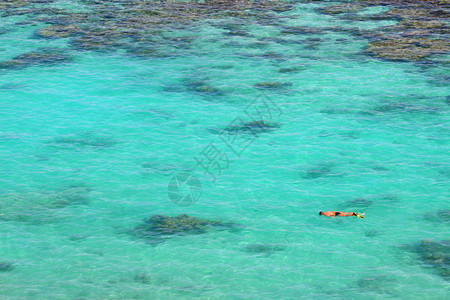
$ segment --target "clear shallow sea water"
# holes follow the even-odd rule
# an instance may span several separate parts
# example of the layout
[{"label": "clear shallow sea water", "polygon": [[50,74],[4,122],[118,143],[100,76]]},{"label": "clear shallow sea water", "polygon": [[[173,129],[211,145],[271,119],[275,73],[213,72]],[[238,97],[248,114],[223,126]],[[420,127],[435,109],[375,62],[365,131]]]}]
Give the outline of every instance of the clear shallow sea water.
[{"label": "clear shallow sea water", "polygon": [[[0,294],[2,299],[329,299],[445,299],[448,294],[448,281],[418,259],[418,254],[406,247],[427,239],[438,241],[448,239],[449,223],[430,220],[426,215],[449,207],[449,187],[450,176],[447,68],[437,62],[430,67],[412,63],[384,61],[361,54],[368,41],[345,33],[330,32],[313,35],[282,35],[276,25],[250,23],[245,27],[248,36],[229,36],[221,26],[233,20],[205,21],[178,31],[166,32],[167,36],[197,36],[190,48],[177,50],[176,55],[145,59],[128,55],[123,52],[81,52],[68,47],[68,39],[50,40],[37,38],[32,34],[40,27],[15,24],[27,18],[23,16],[1,18],[0,60],[8,60],[18,55],[44,47],[67,49],[73,60],[62,64],[0,71],[0,218],[0,261],[14,263],[14,270],[0,273]],[[280,128],[259,135],[240,157],[231,156],[230,165],[214,182],[197,169],[203,188],[201,197],[195,205],[184,207],[175,206],[167,196],[168,182],[177,171],[195,167],[195,159],[210,142],[219,140],[217,133],[242,113],[262,92],[283,111],[278,120]],[[126,233],[144,219],[155,214],[175,216],[183,213],[206,219],[238,223],[240,231],[211,230],[204,234],[173,237],[154,247]],[[390,25],[392,21],[344,22],[334,17],[317,13],[314,9],[323,4],[299,4],[294,11],[282,13],[284,25],[321,27],[342,26],[370,29]],[[87,196],[78,204],[49,209],[43,204],[70,189],[83,190]],[[348,209],[364,212],[366,219],[349,218],[334,219],[317,216],[319,211]],[[222,93],[203,93],[189,89],[189,82],[205,81]],[[276,245],[281,251],[258,253],[246,251],[253,244]],[[254,87],[261,82],[291,83],[282,88],[262,90]],[[60,1],[61,7],[84,8],[69,1]],[[299,72],[279,73],[280,68],[299,67]],[[320,176],[308,176],[313,169],[329,170]],[[358,198],[372,201],[353,205],[344,203]]]}]

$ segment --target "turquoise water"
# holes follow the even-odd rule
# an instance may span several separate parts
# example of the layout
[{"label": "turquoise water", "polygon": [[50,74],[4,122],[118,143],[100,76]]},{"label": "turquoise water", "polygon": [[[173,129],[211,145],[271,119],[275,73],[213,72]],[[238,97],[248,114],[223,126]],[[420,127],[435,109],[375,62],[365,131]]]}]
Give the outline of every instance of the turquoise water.
[{"label": "turquoise water", "polygon": [[[195,26],[164,33],[168,36],[194,36],[191,46],[167,48],[165,57],[143,58],[127,54],[123,50],[99,52],[71,49],[69,39],[41,39],[33,35],[43,24],[15,24],[28,16],[1,17],[0,62],[43,47],[62,48],[73,60],[59,64],[0,70],[0,241],[0,262],[11,262],[15,268],[0,273],[0,294],[2,299],[308,299],[319,298],[342,299],[446,299],[449,283],[409,248],[426,238],[437,242],[448,238],[449,222],[426,217],[449,207],[449,184],[450,178],[448,96],[445,64],[437,62],[431,65],[384,61],[362,54],[368,40],[346,33],[328,31],[310,35],[281,34],[282,26],[351,27],[370,29],[391,25],[394,21],[346,22],[314,10],[324,4],[297,4],[293,11],[280,13],[278,24],[245,23],[246,35],[227,35],[223,26],[234,21],[225,19],[197,22]],[[226,149],[230,164],[213,180],[198,167],[195,159],[212,142],[220,145],[220,132],[262,94],[281,111],[274,120],[280,127],[258,135],[239,157]],[[172,237],[154,246],[128,233],[142,220],[155,214],[175,216],[181,214],[239,224],[240,231],[211,230],[204,234]],[[169,181],[181,170],[193,170],[202,183],[202,197],[193,205],[181,208],[170,201],[167,191]],[[317,212],[327,210],[364,211],[366,219],[320,217]],[[254,85],[263,82],[282,82],[282,88],[261,90]],[[195,90],[195,83],[200,81],[221,91],[209,93]],[[64,8],[86,9],[80,4],[63,1],[52,4]],[[249,251],[249,245],[267,245],[268,251]],[[297,66],[297,72],[279,72]],[[63,204],[66,199],[75,199],[70,205]]]}]

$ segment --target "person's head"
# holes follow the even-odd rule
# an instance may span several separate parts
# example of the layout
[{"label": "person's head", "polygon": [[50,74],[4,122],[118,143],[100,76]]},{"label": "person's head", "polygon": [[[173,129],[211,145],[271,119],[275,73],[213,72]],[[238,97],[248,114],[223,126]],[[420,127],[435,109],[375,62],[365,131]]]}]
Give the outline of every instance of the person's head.
[{"label": "person's head", "polygon": [[319,215],[323,215],[323,212],[321,211],[320,210]]}]

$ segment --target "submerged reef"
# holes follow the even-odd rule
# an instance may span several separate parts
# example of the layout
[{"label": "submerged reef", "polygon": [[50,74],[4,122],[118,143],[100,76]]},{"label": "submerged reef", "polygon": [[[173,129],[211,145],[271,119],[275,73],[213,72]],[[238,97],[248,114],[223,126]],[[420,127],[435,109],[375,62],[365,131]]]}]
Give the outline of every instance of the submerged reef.
[{"label": "submerged reef", "polygon": [[325,14],[335,15],[336,14],[351,13],[358,12],[362,7],[363,6],[359,3],[349,2],[351,3],[346,3],[327,5],[328,6],[318,8],[318,12],[319,11]]},{"label": "submerged reef", "polygon": [[323,165],[319,165],[321,166],[314,167],[307,170],[302,176],[302,178],[307,179],[315,179],[329,175],[331,173],[331,169],[329,166]]},{"label": "submerged reef", "polygon": [[0,62],[0,69],[16,69],[28,67],[36,65],[51,65],[71,61],[70,56],[69,56],[58,49],[43,49],[31,52],[30,52],[17,56],[10,60]]},{"label": "submerged reef", "polygon": [[424,239],[418,244],[413,247],[415,251],[419,256],[419,260],[429,267],[433,268],[434,271],[448,281],[450,278],[450,240],[439,241],[435,241],[429,240]]},{"label": "submerged reef", "polygon": [[368,237],[373,238],[371,237],[375,237],[380,233],[377,230],[373,229],[368,229],[370,230],[365,230],[364,233],[365,236]]},{"label": "submerged reef", "polygon": [[[49,39],[65,38],[69,40],[69,45],[78,50],[90,50],[113,51],[120,49],[128,54],[144,58],[164,57],[177,55],[180,49],[189,48],[197,37],[172,37],[174,31],[196,26],[197,22],[232,18],[237,26],[223,25],[224,35],[241,36],[249,36],[242,24],[281,25],[279,18],[275,14],[292,10],[295,6],[295,1],[267,0],[256,1],[244,0],[173,1],[169,0],[116,0],[112,1],[90,0],[81,1],[85,8],[82,12],[71,12],[67,10],[36,5],[51,3],[53,0],[8,0],[0,2],[0,13],[3,17],[25,15],[31,17],[26,22],[30,24],[48,24],[35,32],[34,37]],[[442,0],[423,0],[419,1],[403,0],[362,0],[329,5],[317,8],[318,12],[344,20],[357,21],[369,21],[388,20],[397,21],[397,24],[374,29],[345,28],[341,26],[322,28],[316,28],[304,26],[283,26],[280,33],[284,35],[297,35],[320,34],[328,32],[345,32],[369,39],[369,44],[363,53],[384,59],[402,61],[421,61],[434,55],[448,53],[450,49],[448,37],[449,2]],[[382,6],[388,8],[385,12],[369,14],[359,12],[375,6]],[[314,38],[305,41],[307,47],[314,49],[321,43],[320,39]],[[270,53],[263,55],[271,59],[282,58]]]},{"label": "submerged reef", "polygon": [[139,272],[141,273],[137,273],[134,277],[134,282],[144,284],[150,284],[152,280],[152,278],[150,274],[143,272]]},{"label": "submerged reef", "polygon": [[434,222],[449,223],[450,223],[450,211],[449,209],[445,209],[443,210],[439,210],[434,212],[426,213],[424,216],[425,220]]},{"label": "submerged reef", "polygon": [[397,38],[393,37],[391,38],[387,38],[372,42],[367,46],[366,53],[391,60],[412,61],[417,61],[434,54],[441,54],[448,53],[450,49],[450,41],[443,39],[434,39],[418,37],[410,37]]},{"label": "submerged reef", "polygon": [[46,206],[48,199],[44,198],[38,194],[37,195],[28,193],[23,195],[15,194],[0,195],[0,220],[7,221],[28,222],[37,224],[40,223],[57,221],[57,217],[53,213],[51,209]]},{"label": "submerged reef", "polygon": [[[450,52],[450,42],[448,38],[449,27],[446,23],[450,16],[450,2],[442,0],[424,0],[420,1],[402,0],[363,0],[329,5],[317,9],[321,13],[333,15],[338,18],[346,20],[372,21],[375,20],[388,20],[397,21],[396,25],[387,26],[371,30],[356,32],[355,33],[361,35],[370,41],[364,52],[369,55],[384,59],[398,61],[420,61],[437,54],[445,54]],[[382,6],[390,8],[383,12],[375,14],[357,14],[363,10],[375,6]]]},{"label": "submerged reef", "polygon": [[54,138],[53,140],[49,142],[50,145],[62,148],[80,147],[97,147],[102,148],[111,147],[119,143],[114,139],[110,137],[97,134],[90,132],[82,132],[82,133],[67,135]]},{"label": "submerged reef", "polygon": [[278,72],[281,73],[294,73],[304,71],[308,69],[308,67],[304,65],[299,65],[301,66],[294,66],[282,68],[280,68]]},{"label": "submerged reef", "polygon": [[[406,101],[398,101],[389,103],[381,104],[375,106],[371,109],[358,111],[357,113],[361,115],[372,116],[378,116],[385,115],[394,114],[398,117],[398,113],[403,113],[403,116],[406,117],[411,114],[421,114],[436,115],[441,113],[442,109],[438,107],[428,105],[419,103],[412,103],[405,100]],[[329,110],[327,113],[333,113]],[[323,109],[321,112],[326,113]]]},{"label": "submerged reef", "polygon": [[201,96],[203,96],[208,100],[216,100],[216,98],[225,94],[225,92],[219,88],[216,87],[209,83],[207,79],[203,80],[195,80],[183,79],[182,82],[183,82],[182,86],[178,85],[172,85],[166,86],[162,89],[166,92],[182,93],[187,92],[195,93]]},{"label": "submerged reef", "polygon": [[186,83],[186,88],[190,91],[201,94],[206,95],[215,95],[215,96],[223,94],[223,90],[222,92],[219,88],[213,86],[205,81],[190,81]]},{"label": "submerged reef", "polygon": [[[137,55],[141,57],[159,57],[167,55],[176,55],[178,49],[189,47],[195,37],[177,37],[169,36],[177,29],[182,29],[205,20],[234,18],[234,23],[263,22],[273,20],[272,14],[291,10],[295,4],[289,1],[273,0],[263,0],[259,1],[243,0],[174,1],[170,0],[116,0],[112,1],[92,0],[82,0],[85,10],[77,12],[72,12],[59,8],[31,5],[35,3],[48,3],[52,1],[36,0],[9,0],[0,2],[0,12],[2,16],[26,15],[31,17],[29,22],[38,24],[45,23],[49,25],[39,29],[35,32],[35,37],[46,38],[68,38],[72,47],[78,50],[112,50],[123,49],[132,55]],[[228,34],[237,35],[246,35],[242,31],[230,30]]]},{"label": "submerged reef", "polygon": [[261,83],[256,83],[254,86],[259,89],[281,89],[292,86],[292,83],[288,82],[259,82]]},{"label": "submerged reef", "polygon": [[357,198],[350,200],[344,202],[339,204],[339,207],[343,209],[365,209],[370,207],[375,204],[383,204],[388,205],[399,201],[398,197],[396,195],[390,194],[380,194],[376,195],[369,195],[362,198]]},{"label": "submerged reef", "polygon": [[397,284],[396,279],[390,276],[384,275],[377,275],[373,276],[364,277],[359,279],[349,286],[349,288],[358,290],[365,293],[369,292],[374,293],[381,295],[388,296],[394,296],[396,293],[395,288]]},{"label": "submerged reef", "polygon": [[57,189],[53,191],[41,191],[21,193],[13,193],[0,195],[0,220],[9,221],[28,222],[36,224],[50,222],[54,222],[63,218],[54,211],[72,205],[85,205],[89,204],[89,193],[91,189],[84,185],[69,185],[69,186]]},{"label": "submerged reef", "polygon": [[340,204],[340,206],[344,207],[345,208],[365,208],[370,207],[373,203],[373,201],[362,198],[355,198],[357,199],[350,200]]},{"label": "submerged reef", "polygon": [[0,10],[8,9],[12,9],[21,7],[26,6],[36,1],[24,0],[2,0],[0,3]]},{"label": "submerged reef", "polygon": [[302,179],[316,179],[324,177],[339,176],[343,176],[343,174],[342,173],[338,173],[333,170],[335,167],[335,163],[331,162],[322,162],[303,170],[299,172]]},{"label": "submerged reef", "polygon": [[89,194],[92,190],[90,187],[82,184],[73,184],[62,188],[50,194],[54,199],[48,206],[50,208],[62,208],[71,205],[88,205],[90,201],[89,198]]},{"label": "submerged reef", "polygon": [[421,105],[413,104],[405,102],[395,102],[393,103],[385,104],[375,107],[374,111],[372,112],[375,114],[381,113],[396,112],[415,113],[438,114],[439,112],[439,108]]},{"label": "submerged reef", "polygon": [[258,135],[256,134],[267,133],[279,128],[281,126],[277,123],[274,123],[263,120],[255,120],[257,121],[244,122],[239,125],[234,125],[225,127],[224,130],[225,131],[229,133],[236,134],[240,134],[244,133]]},{"label": "submerged reef", "polygon": [[69,25],[54,25],[42,28],[38,30],[35,34],[37,37],[50,38],[66,38],[72,36],[73,36],[77,33],[81,32],[81,28],[77,25],[75,24],[71,24]]},{"label": "submerged reef", "polygon": [[261,244],[257,243],[259,244],[252,244],[246,245],[243,249],[244,252],[253,254],[262,255],[265,257],[269,257],[270,256],[276,252],[283,251],[286,249],[286,246],[281,244]]},{"label": "submerged reef", "polygon": [[184,214],[180,214],[180,215],[173,217],[162,215],[154,215],[149,218],[144,219],[141,223],[134,228],[131,233],[136,236],[145,240],[151,244],[157,244],[163,241],[163,239],[182,235],[190,235],[203,234],[214,228],[221,229],[234,230],[238,228],[236,224],[232,223],[226,223],[218,221],[212,221],[194,217]]},{"label": "submerged reef", "polygon": [[12,263],[8,262],[0,262],[0,272],[6,272],[10,271],[14,269],[14,265]]}]

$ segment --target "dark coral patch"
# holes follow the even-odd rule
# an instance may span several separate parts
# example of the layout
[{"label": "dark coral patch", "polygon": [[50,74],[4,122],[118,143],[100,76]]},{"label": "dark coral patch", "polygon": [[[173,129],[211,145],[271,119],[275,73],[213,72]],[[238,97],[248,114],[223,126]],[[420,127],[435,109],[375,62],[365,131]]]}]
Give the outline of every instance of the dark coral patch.
[{"label": "dark coral patch", "polygon": [[[332,4],[318,9],[321,13],[334,15],[338,18],[345,20],[360,21],[369,21],[388,20],[397,21],[397,24],[383,27],[372,30],[349,30],[350,33],[367,38],[370,42],[363,53],[379,58],[396,61],[423,61],[436,54],[444,54],[449,53],[450,47],[450,43],[447,37],[449,28],[446,22],[450,16],[448,9],[448,1],[444,1],[424,0],[420,1],[400,0],[363,0],[337,4]],[[387,11],[375,14],[358,14],[360,9],[381,6],[390,7]]]},{"label": "dark coral patch", "polygon": [[419,259],[428,266],[433,268],[435,272],[447,280],[450,279],[450,240],[438,241],[427,240],[423,240],[414,248],[419,255]]},{"label": "dark coral patch", "polygon": [[327,164],[323,164],[311,168],[307,170],[302,174],[302,178],[305,179],[315,179],[323,177],[330,175],[332,171],[331,166],[330,166]]},{"label": "dark coral patch", "polygon": [[445,39],[434,39],[418,37],[393,37],[379,40],[369,43],[365,53],[390,60],[405,61],[417,61],[425,58],[431,55],[448,53],[450,49],[450,42]]},{"label": "dark coral patch", "polygon": [[445,209],[443,210],[439,210],[434,212],[426,213],[424,216],[424,217],[427,221],[438,222],[446,223],[450,223],[450,211],[449,209]]},{"label": "dark coral patch", "polygon": [[308,69],[308,67],[306,66],[294,66],[290,67],[280,68],[278,72],[281,73],[294,73],[304,71]]},{"label": "dark coral patch", "polygon": [[0,262],[0,272],[6,272],[10,271],[14,269],[14,265],[12,263],[8,262]]},{"label": "dark coral patch", "polygon": [[71,24],[69,25],[54,25],[42,28],[36,31],[35,35],[39,37],[48,38],[65,38],[70,37],[80,32],[81,32],[81,28],[77,25]]},{"label": "dark coral patch", "polygon": [[114,139],[110,137],[97,134],[90,132],[83,132],[81,133],[75,134],[57,137],[48,143],[53,146],[65,148],[80,147],[111,147],[119,143]]},{"label": "dark coral patch", "polygon": [[243,251],[249,253],[253,254],[262,255],[266,257],[270,256],[276,252],[283,251],[286,249],[286,246],[281,244],[261,244],[257,243],[259,244],[252,244],[246,245],[243,249]]},{"label": "dark coral patch", "polygon": [[60,50],[56,49],[43,49],[31,52],[30,52],[17,56],[10,60],[6,61],[0,62],[0,69],[15,69],[22,68],[39,65],[52,65],[67,62],[71,60],[70,56],[66,54]]},{"label": "dark coral patch", "polygon": [[365,277],[359,279],[350,286],[353,288],[355,288],[361,292],[370,293],[375,293],[381,296],[381,295],[385,297],[389,296],[391,297],[395,295],[396,279],[392,277],[382,274],[378,275]]},{"label": "dark coral patch", "polygon": [[337,14],[350,13],[358,12],[362,7],[362,5],[358,3],[341,3],[343,4],[329,5],[325,6],[318,9],[321,13],[333,15]]},{"label": "dark coral patch", "polygon": [[268,89],[273,90],[286,88],[292,86],[292,83],[288,82],[259,82],[261,83],[256,83],[254,86],[259,89]]},{"label": "dark coral patch", "polygon": [[267,133],[279,128],[280,126],[279,124],[270,122],[263,120],[255,120],[257,121],[244,122],[238,125],[232,125],[225,128],[224,127],[224,131],[225,131],[232,134],[240,134],[244,133],[249,134],[253,134],[255,135],[263,133]]},{"label": "dark coral patch", "polygon": [[186,83],[187,90],[197,93],[205,95],[219,95],[223,94],[223,91],[218,88],[213,86],[207,82],[205,81],[191,81]]},{"label": "dark coral patch", "polygon": [[173,217],[162,215],[154,215],[149,218],[145,219],[133,229],[132,233],[137,236],[144,239],[150,243],[160,243],[165,238],[182,235],[191,235],[202,234],[213,228],[233,230],[238,228],[235,223],[226,223],[218,221],[212,221],[194,217],[184,214],[180,214],[180,215]]},{"label": "dark coral patch", "polygon": [[[176,1],[164,0],[160,1],[124,0],[105,1],[99,0],[87,0],[83,1],[88,9],[82,12],[71,12],[61,9],[45,7],[36,7],[28,4],[40,2],[45,0],[9,0],[0,2],[0,8],[6,9],[2,16],[27,15],[34,17],[33,22],[44,22],[52,25],[40,29],[36,32],[36,36],[48,38],[71,38],[70,44],[77,49],[92,50],[116,50],[123,47],[132,49],[130,53],[145,57],[160,57],[172,52],[190,47],[194,38],[167,38],[162,32],[172,32],[195,25],[197,21],[234,17],[233,23],[246,24],[245,20],[268,22],[273,13],[288,11],[293,8],[294,4],[287,1],[273,0],[250,1],[244,0],[225,1],[221,0],[199,1]],[[161,47],[156,54],[149,50],[138,52],[136,45],[144,41],[150,37],[156,38]],[[241,36],[249,35],[244,29],[235,27],[229,29],[227,34]],[[167,51],[167,47],[174,48]],[[16,9],[23,6],[23,9]]]},{"label": "dark coral patch", "polygon": [[340,206],[347,208],[365,208],[370,207],[373,203],[373,201],[367,199],[361,198],[355,198],[357,199],[350,200],[343,203]]}]

